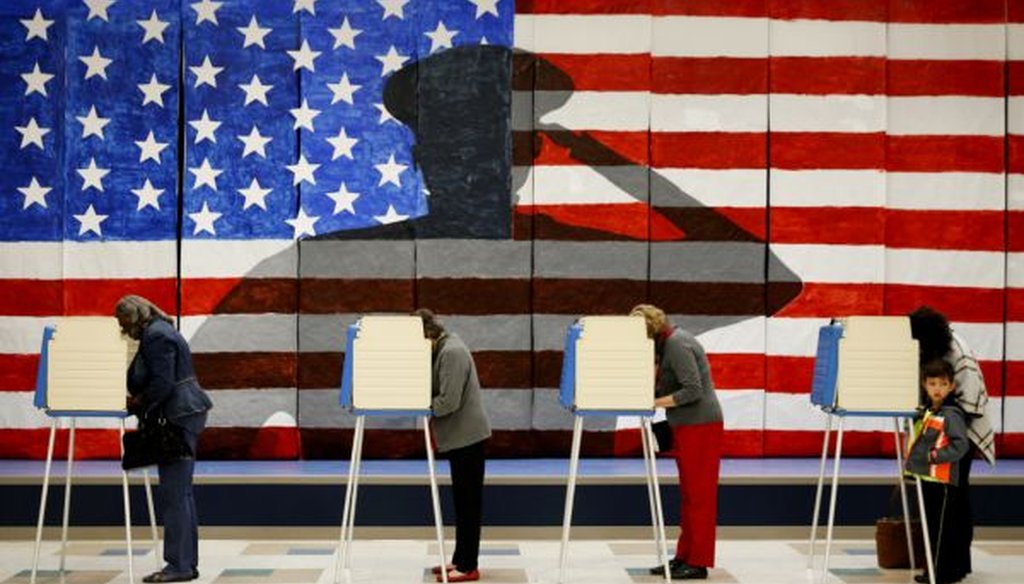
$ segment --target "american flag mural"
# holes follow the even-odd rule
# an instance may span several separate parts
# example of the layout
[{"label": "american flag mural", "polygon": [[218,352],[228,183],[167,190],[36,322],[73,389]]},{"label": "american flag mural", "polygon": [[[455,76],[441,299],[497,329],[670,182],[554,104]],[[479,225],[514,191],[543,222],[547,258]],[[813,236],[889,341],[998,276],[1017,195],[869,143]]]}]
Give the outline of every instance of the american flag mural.
[{"label": "american flag mural", "polygon": [[[30,405],[41,327],[58,315],[108,314],[120,294],[141,293],[176,315],[194,350],[199,378],[216,402],[200,453],[211,458],[335,458],[347,456],[354,422],[337,404],[346,325],[362,314],[430,307],[474,350],[494,434],[491,456],[565,456],[572,420],[556,403],[564,328],[578,315],[622,313],[641,301],[660,305],[707,346],[725,414],[727,456],[818,455],[824,419],[808,405],[816,329],[833,315],[903,314],[924,303],[944,311],[982,360],[1000,457],[1024,454],[1024,314],[1020,305],[1020,143],[1024,0],[616,0],[220,0],[12,0],[0,9],[0,457],[42,457],[45,418]],[[634,455],[640,450],[634,419],[588,419],[583,451],[593,456]],[[372,419],[367,457],[422,456],[422,442],[411,419]],[[847,453],[881,455],[893,449],[886,423],[860,419],[848,425]],[[114,457],[118,441],[110,423],[94,420],[79,436],[79,456]]]}]

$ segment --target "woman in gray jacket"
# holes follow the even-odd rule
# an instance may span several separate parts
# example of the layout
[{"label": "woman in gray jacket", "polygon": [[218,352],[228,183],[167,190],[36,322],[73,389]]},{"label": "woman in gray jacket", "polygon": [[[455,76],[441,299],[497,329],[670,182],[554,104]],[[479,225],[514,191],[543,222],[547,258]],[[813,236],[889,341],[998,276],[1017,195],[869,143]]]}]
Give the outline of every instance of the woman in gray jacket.
[{"label": "woman in gray jacket", "polygon": [[114,311],[122,332],[139,342],[139,349],[128,369],[129,411],[141,419],[156,423],[161,418],[179,428],[192,456],[159,464],[161,512],[165,531],[164,552],[165,568],[145,577],[142,582],[180,582],[198,579],[198,521],[192,489],[195,455],[199,435],[205,426],[208,411],[213,404],[199,385],[194,372],[191,353],[186,341],[175,328],[169,316],[147,299],[129,294],[119,300]]},{"label": "woman in gray jacket", "polygon": [[471,353],[459,337],[446,331],[431,310],[421,309],[413,313],[422,319],[425,335],[432,343],[432,428],[437,451],[445,455],[450,463],[456,527],[456,544],[451,564],[435,567],[434,572],[438,582],[442,582],[441,569],[447,570],[447,582],[464,582],[480,580],[478,565],[481,531],[482,497],[485,469],[485,443],[492,433],[483,406],[479,380]]}]

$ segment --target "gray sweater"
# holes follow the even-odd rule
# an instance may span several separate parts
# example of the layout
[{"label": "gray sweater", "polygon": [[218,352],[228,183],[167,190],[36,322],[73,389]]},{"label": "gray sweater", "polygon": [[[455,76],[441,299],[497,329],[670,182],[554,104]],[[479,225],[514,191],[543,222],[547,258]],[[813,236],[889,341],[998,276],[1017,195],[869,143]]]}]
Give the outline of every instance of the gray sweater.
[{"label": "gray sweater", "polygon": [[672,396],[677,406],[666,409],[666,416],[670,426],[691,425],[723,421],[722,413],[711,376],[709,363],[704,350],[697,339],[689,332],[676,328],[659,348],[659,365],[656,383],[656,397]]},{"label": "gray sweater", "polygon": [[438,340],[434,349],[432,373],[432,407],[433,413],[432,426],[438,452],[444,452],[474,444],[491,436],[489,422],[483,407],[479,380],[473,359],[466,345],[455,334],[445,333]]}]

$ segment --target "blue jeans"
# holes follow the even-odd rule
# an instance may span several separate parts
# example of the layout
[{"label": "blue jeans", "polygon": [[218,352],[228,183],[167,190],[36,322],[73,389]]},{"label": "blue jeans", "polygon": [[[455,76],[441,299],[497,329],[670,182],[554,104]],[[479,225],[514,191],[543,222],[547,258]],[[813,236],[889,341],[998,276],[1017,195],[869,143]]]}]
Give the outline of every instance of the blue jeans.
[{"label": "blue jeans", "polygon": [[[172,574],[190,574],[198,569],[198,518],[193,493],[193,478],[195,458],[187,458],[164,464],[158,466],[160,484],[159,489],[160,509],[164,527],[164,558],[166,565],[163,571]],[[207,415],[203,413],[175,420],[171,422],[182,428],[184,438],[195,454],[199,435],[205,426]]]}]

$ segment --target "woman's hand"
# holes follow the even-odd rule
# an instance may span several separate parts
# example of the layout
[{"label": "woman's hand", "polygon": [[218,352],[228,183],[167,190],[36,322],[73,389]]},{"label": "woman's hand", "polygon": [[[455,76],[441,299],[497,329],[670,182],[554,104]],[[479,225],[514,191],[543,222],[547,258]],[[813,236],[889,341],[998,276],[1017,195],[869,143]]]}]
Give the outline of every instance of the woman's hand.
[{"label": "woman's hand", "polygon": [[664,396],[655,399],[654,406],[660,408],[668,408],[675,407],[675,402],[673,396]]}]

